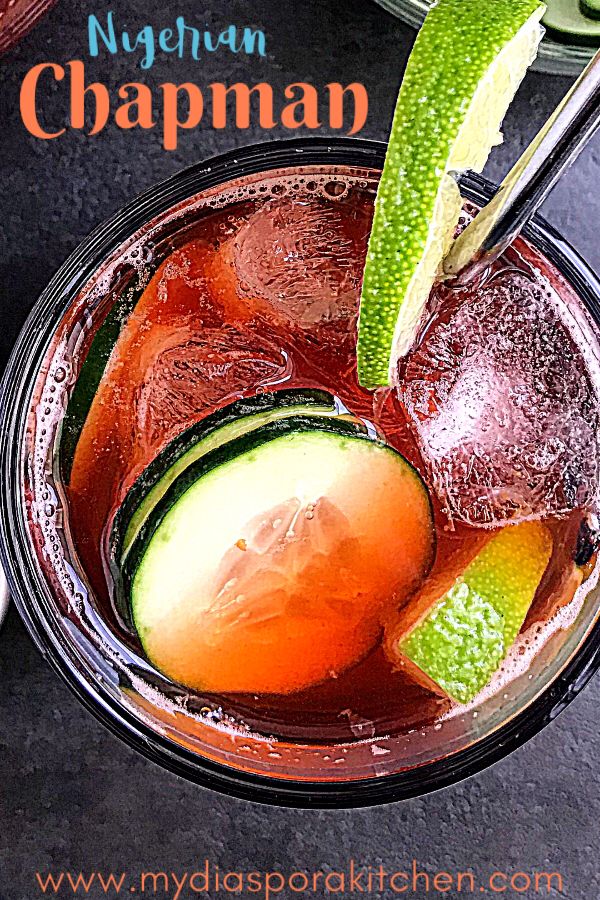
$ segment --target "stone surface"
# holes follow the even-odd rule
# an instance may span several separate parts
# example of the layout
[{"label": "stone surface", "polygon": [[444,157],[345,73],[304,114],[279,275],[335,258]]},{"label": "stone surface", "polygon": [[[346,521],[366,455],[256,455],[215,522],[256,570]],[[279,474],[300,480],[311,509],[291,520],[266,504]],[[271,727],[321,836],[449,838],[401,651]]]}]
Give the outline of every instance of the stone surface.
[{"label": "stone surface", "polygon": [[[562,870],[565,899],[584,900],[598,895],[597,857],[600,851],[599,722],[600,682],[597,678],[559,720],[510,758],[477,777],[438,794],[402,804],[364,811],[326,812],[269,809],[210,794],[156,768],[112,737],[84,710],[38,656],[13,609],[0,636],[0,900],[31,900],[38,895],[33,872],[48,869],[119,871],[194,868],[207,857],[224,869],[334,869],[353,857],[360,862],[392,868],[409,865],[414,857],[428,870],[475,868],[483,877],[496,870]],[[265,137],[264,133],[202,130],[184,135],[177,153],[163,152],[158,133],[125,134],[112,127],[90,140],[73,132],[56,141],[40,142],[26,134],[18,113],[19,86],[26,71],[38,61],[85,58],[86,15],[114,9],[118,23],[137,29],[147,22],[167,26],[177,14],[197,15],[215,28],[237,21],[266,29],[269,55],[264,61],[218,56],[199,63],[160,58],[145,79],[154,86],[164,81],[269,80],[276,86],[303,79],[316,83],[364,81],[372,102],[365,136],[384,139],[389,125],[399,77],[413,34],[369,0],[306,0],[294,4],[271,0],[215,0],[198,14],[194,0],[182,0],[176,5],[143,0],[120,4],[62,1],[17,48],[2,60],[0,176],[3,220],[0,230],[0,368],[30,307],[57,267],[90,229],[147,186],[197,159]],[[596,226],[600,216],[600,140],[597,136],[546,204],[545,215],[600,270],[600,246]],[[495,153],[487,173],[498,180],[568,88],[568,79],[533,74],[529,76],[506,121],[506,144]],[[130,58],[104,59],[88,66],[89,72],[114,85],[136,78]],[[287,136],[276,128],[267,137]]]}]

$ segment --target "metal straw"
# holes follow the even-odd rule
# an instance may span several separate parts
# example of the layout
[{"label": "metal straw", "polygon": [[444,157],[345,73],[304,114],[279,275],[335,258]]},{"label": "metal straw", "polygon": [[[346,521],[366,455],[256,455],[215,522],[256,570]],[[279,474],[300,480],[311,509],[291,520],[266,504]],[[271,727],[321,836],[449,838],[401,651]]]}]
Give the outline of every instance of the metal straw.
[{"label": "metal straw", "polygon": [[[454,243],[443,265],[445,274],[456,276],[461,283],[469,280],[489,267],[515,239],[523,227],[537,210],[561,176],[582,150],[600,124],[600,50],[584,71],[558,108],[539,133],[505,179],[491,202],[483,208]],[[599,185],[590,185],[590,192],[597,193]]]}]

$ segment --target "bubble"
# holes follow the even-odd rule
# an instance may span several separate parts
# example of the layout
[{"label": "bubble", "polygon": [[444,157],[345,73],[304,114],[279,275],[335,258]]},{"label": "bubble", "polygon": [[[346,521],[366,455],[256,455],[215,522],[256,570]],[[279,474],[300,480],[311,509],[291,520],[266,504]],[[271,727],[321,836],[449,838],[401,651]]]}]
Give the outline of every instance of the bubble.
[{"label": "bubble", "polygon": [[340,181],[329,181],[324,186],[324,191],[327,196],[339,199],[348,192],[348,184]]}]

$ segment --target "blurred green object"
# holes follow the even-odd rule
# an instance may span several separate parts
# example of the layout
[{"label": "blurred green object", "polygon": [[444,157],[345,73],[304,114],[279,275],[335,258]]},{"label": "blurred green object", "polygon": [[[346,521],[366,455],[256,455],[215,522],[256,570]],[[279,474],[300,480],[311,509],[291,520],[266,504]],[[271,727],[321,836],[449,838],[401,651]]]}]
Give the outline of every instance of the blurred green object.
[{"label": "blurred green object", "polygon": [[593,19],[600,19],[600,0],[580,0],[580,7],[582,12]]},{"label": "blurred green object", "polygon": [[600,3],[594,0],[554,0],[545,0],[548,9],[543,22],[548,31],[549,35],[559,41],[568,41],[574,44],[596,47],[600,46]]},{"label": "blurred green object", "polygon": [[[549,8],[544,23],[548,30],[533,68],[546,73],[568,75],[577,75],[591,59],[595,47],[600,46],[600,18],[596,22],[592,16],[600,16],[600,0],[581,0],[581,4],[586,6],[585,16],[579,6],[580,0],[545,0]],[[375,0],[385,9],[415,28],[419,28],[431,4],[431,0]],[[578,17],[580,29],[592,29],[591,33],[584,31],[585,38],[575,29],[571,31],[555,27],[559,19],[557,12],[558,6],[568,11],[574,16]],[[555,24],[549,24],[548,19],[552,20]],[[597,28],[597,36],[593,31]]]}]

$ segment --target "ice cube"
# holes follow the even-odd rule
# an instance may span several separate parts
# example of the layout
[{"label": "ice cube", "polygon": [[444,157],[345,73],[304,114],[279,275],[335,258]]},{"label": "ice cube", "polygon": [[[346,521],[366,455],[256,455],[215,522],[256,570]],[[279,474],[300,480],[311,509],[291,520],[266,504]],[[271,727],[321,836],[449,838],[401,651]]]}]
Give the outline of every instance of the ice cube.
[{"label": "ice cube", "polygon": [[179,324],[174,327],[157,328],[153,334],[152,361],[145,369],[143,382],[137,390],[135,398],[138,431],[151,443],[161,441],[197,419],[199,414],[262,388],[274,387],[283,383],[289,376],[289,361],[285,352],[254,332],[227,326],[218,329],[186,330]]},{"label": "ice cube", "polygon": [[450,518],[481,527],[563,514],[598,501],[599,469],[599,398],[600,372],[596,344],[586,318],[573,311],[543,278],[510,269],[497,274],[475,292],[442,290],[442,308],[428,329],[420,346],[409,356],[400,392],[416,431],[436,491]]},{"label": "ice cube", "polygon": [[338,202],[322,199],[301,200],[284,197],[265,203],[238,232],[234,246],[234,260],[240,291],[251,300],[264,300],[276,314],[286,322],[303,327],[310,327],[318,323],[350,318],[356,314],[362,273],[362,261],[365,256],[370,222],[368,213],[358,208],[350,213]]}]

